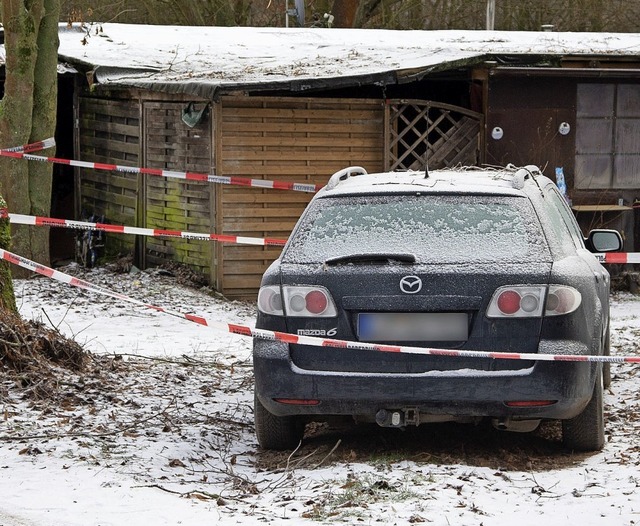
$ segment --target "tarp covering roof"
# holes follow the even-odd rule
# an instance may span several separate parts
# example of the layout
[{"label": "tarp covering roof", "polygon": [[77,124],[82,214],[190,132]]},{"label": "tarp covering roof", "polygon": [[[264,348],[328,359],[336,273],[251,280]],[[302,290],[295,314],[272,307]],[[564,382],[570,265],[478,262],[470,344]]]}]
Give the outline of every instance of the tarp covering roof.
[{"label": "tarp covering roof", "polygon": [[213,98],[220,92],[239,90],[287,90],[298,91],[334,87],[395,84],[406,78],[419,77],[434,71],[451,69],[470,61],[480,61],[498,56],[524,55],[551,56],[579,55],[640,56],[640,34],[479,31],[417,31],[303,28],[203,27],[134,25],[108,23],[85,26],[61,27],[59,57],[80,69],[93,70],[93,82],[114,87],[134,87]]}]

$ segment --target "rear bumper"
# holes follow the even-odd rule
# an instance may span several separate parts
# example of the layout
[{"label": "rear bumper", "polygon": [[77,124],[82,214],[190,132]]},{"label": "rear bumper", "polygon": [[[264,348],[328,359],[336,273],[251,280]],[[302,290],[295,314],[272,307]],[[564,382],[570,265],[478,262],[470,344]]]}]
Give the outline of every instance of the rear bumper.
[{"label": "rear bumper", "polygon": [[[343,372],[303,370],[290,361],[288,344],[275,341],[254,340],[254,370],[257,396],[268,411],[277,415],[353,415],[370,419],[381,409],[401,409],[409,407],[417,409],[420,413],[456,417],[490,417],[520,419],[567,419],[579,414],[591,398],[595,379],[602,367],[598,364],[579,362],[536,362],[529,368],[510,371],[484,371],[467,369],[450,371],[432,371],[420,374],[347,373]],[[578,342],[541,341],[538,352],[546,354],[589,354],[588,347]],[[511,407],[506,401],[554,400],[554,404],[541,407]],[[278,399],[319,401],[316,405],[299,405],[277,402]],[[372,351],[361,351],[365,360],[367,353]]]}]

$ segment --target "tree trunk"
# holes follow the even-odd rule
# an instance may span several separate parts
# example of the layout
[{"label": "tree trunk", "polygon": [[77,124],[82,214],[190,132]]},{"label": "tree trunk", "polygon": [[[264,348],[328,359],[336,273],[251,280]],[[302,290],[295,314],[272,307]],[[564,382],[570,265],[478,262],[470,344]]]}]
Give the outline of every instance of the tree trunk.
[{"label": "tree trunk", "polygon": [[335,16],[334,27],[343,28],[349,28],[354,27],[356,12],[358,8],[359,0],[334,0],[331,12]]},{"label": "tree trunk", "polygon": [[353,26],[357,28],[363,27],[367,21],[372,15],[375,9],[380,5],[382,0],[362,0],[357,4],[359,4],[357,9]]},{"label": "tree trunk", "polygon": [[[0,147],[11,147],[45,139],[54,135],[57,111],[57,68],[59,0],[2,0],[2,17],[4,24],[6,59],[5,95],[0,104]],[[0,191],[7,200],[9,212],[31,215],[50,215],[52,167],[49,163],[0,158]],[[14,251],[25,257],[49,265],[49,229],[20,226],[14,226],[12,243]],[[54,155],[53,151],[47,151],[46,155]]]},{"label": "tree trunk", "polygon": [[[10,265],[6,260],[0,260],[0,309],[9,310],[13,312],[17,312],[12,280]],[[3,217],[4,213],[0,213],[0,248],[6,250],[10,249],[10,227],[8,217]],[[6,210],[6,203],[2,196],[0,196],[0,211]]]},{"label": "tree trunk", "polygon": [[[27,143],[31,134],[31,119],[33,111],[33,92],[35,59],[37,54],[33,17],[28,14],[21,2],[2,2],[3,10],[2,17],[4,21],[6,65],[5,95],[0,104],[0,147],[11,147]],[[28,192],[28,163],[22,160],[17,160],[1,157],[0,162],[0,192],[5,197],[10,213],[30,214],[30,204]],[[13,227],[13,249],[28,258],[32,256],[29,246],[29,231],[27,226]]]},{"label": "tree trunk", "polygon": [[[57,70],[59,41],[58,30],[58,22],[60,14],[59,0],[44,0],[44,16],[41,21],[37,39],[38,54],[35,67],[33,101],[33,115],[29,142],[35,142],[55,135],[58,97]],[[49,163],[31,162],[29,166],[29,194],[31,206],[31,215],[42,216],[50,216],[53,165]],[[49,228],[30,228],[30,247],[33,258],[42,263],[49,264]]]}]

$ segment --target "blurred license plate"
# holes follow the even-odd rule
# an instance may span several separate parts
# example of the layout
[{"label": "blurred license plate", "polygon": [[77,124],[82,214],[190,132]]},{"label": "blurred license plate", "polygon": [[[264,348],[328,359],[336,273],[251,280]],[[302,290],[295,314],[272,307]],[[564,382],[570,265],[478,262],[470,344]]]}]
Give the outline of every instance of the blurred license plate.
[{"label": "blurred license plate", "polygon": [[375,341],[379,342],[392,341],[466,341],[468,336],[468,317],[466,313],[359,313],[358,318],[358,336],[361,341]]}]

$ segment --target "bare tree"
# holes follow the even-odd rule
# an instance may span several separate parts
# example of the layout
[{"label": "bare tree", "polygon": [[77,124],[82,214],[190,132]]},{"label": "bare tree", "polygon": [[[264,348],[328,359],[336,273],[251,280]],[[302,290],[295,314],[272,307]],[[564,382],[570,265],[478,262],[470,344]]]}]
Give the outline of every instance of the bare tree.
[{"label": "bare tree", "polygon": [[[79,14],[89,21],[109,22],[192,25],[246,25],[279,27],[285,24],[286,0],[154,0],[61,0],[64,21],[70,18],[77,20]],[[307,25],[312,25],[328,11],[335,16],[334,27],[388,28],[393,29],[484,29],[486,25],[487,0],[306,0]],[[640,0],[496,0],[495,30],[540,30],[542,24],[552,24],[556,30],[575,31],[636,32],[640,30]]]},{"label": "bare tree", "polygon": [[541,25],[546,24],[552,25],[555,30],[564,31],[627,32],[637,32],[640,27],[640,2],[636,0],[628,0],[624,2],[617,0],[497,0],[496,11],[496,29],[513,30],[540,30]]},{"label": "bare tree", "polygon": [[[544,24],[552,25],[556,30],[573,31],[637,32],[640,28],[640,0],[542,0],[496,0],[495,19],[495,30],[528,30],[539,31]],[[354,26],[368,28],[413,29],[484,29],[486,25],[487,0],[359,0]]]},{"label": "bare tree", "polygon": [[335,27],[348,28],[353,27],[355,22],[356,14],[360,0],[335,0],[333,3],[331,12],[335,18]]},{"label": "bare tree", "polygon": [[365,27],[367,21],[371,19],[376,10],[381,6],[383,0],[359,0],[359,3],[356,12],[354,23],[354,27]]},{"label": "bare tree", "polygon": [[[16,305],[11,274],[10,264],[6,261],[2,260],[0,263],[0,309],[16,312]],[[11,242],[9,221],[5,214],[0,214],[0,249],[9,250]],[[0,195],[0,210],[6,209],[6,203]]]},{"label": "bare tree", "polygon": [[[61,0],[61,12],[63,21],[84,22],[109,22],[164,25],[218,26],[284,26],[286,0],[114,0]],[[307,4],[314,4],[313,0],[309,0]]]},{"label": "bare tree", "polygon": [[[6,58],[6,73],[4,98],[0,102],[0,146],[9,147],[41,140],[54,135],[55,130],[57,103],[57,69],[59,0],[3,0],[2,5]],[[2,158],[0,162],[0,192],[6,200],[10,212],[34,215],[49,215],[51,198],[52,164]],[[13,228],[13,246],[15,251],[28,258],[37,259],[45,264],[49,262],[49,239],[47,229]]]}]

